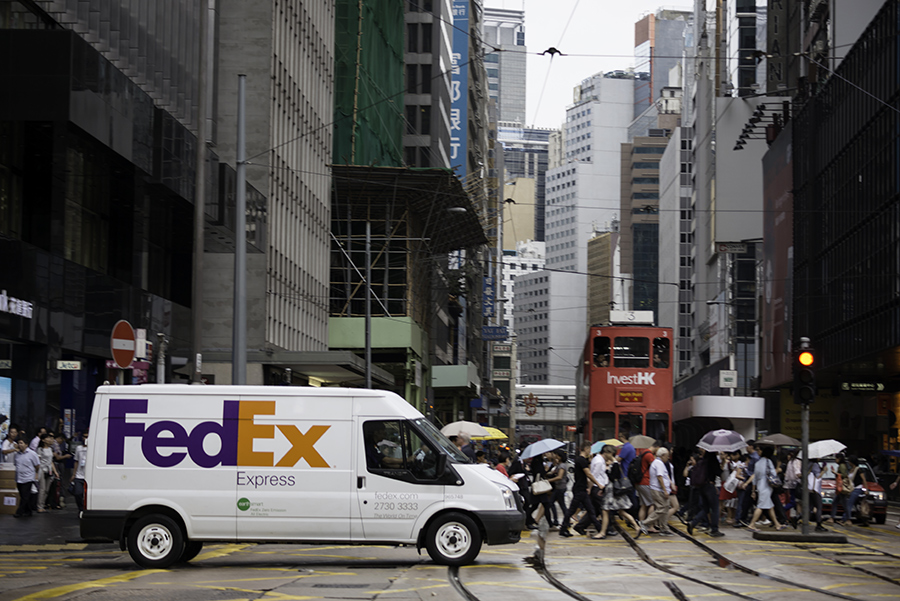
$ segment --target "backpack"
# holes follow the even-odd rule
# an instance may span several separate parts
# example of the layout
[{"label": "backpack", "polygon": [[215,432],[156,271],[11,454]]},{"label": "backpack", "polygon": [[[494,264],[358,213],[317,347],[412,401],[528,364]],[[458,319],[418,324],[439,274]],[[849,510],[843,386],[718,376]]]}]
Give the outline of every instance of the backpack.
[{"label": "backpack", "polygon": [[646,451],[635,458],[629,466],[628,474],[628,478],[634,486],[639,485],[645,473],[642,467],[643,457],[648,454],[653,454],[649,451]]}]

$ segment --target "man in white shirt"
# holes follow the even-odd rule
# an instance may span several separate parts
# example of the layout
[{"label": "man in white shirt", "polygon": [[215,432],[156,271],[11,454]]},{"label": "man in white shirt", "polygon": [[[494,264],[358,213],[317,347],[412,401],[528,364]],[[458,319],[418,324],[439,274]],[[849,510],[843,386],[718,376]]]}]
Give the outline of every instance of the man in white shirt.
[{"label": "man in white shirt", "polygon": [[18,437],[18,430],[16,426],[10,424],[8,431],[7,436],[0,444],[0,463],[14,465],[15,455],[18,451],[16,441]]},{"label": "man in white shirt", "polygon": [[669,496],[671,489],[671,480],[666,463],[669,458],[669,450],[661,446],[656,453],[656,457],[650,465],[650,489],[653,502],[653,510],[644,523],[652,534],[654,532],[653,528],[657,528],[659,534],[666,536],[673,535],[668,526]]},{"label": "man in white shirt", "polygon": [[596,453],[591,460],[590,469],[591,473],[600,486],[592,486],[591,493],[591,499],[594,505],[596,515],[602,515],[602,504],[603,492],[609,484],[606,461],[601,453]]},{"label": "man in white shirt", "polygon": [[24,440],[20,440],[17,444],[18,451],[15,455],[16,481],[19,494],[19,505],[13,517],[27,517],[32,515],[31,505],[32,487],[38,480],[40,473],[40,460],[37,454],[27,446]]}]

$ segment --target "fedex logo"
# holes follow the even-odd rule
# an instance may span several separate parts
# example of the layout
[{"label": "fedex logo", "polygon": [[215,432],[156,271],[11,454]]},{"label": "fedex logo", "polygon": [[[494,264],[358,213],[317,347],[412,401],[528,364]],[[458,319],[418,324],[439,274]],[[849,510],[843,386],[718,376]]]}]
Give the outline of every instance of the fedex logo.
[{"label": "fedex logo", "polygon": [[643,372],[630,376],[616,376],[611,373],[607,372],[607,384],[642,385],[646,385],[655,386],[655,372]]},{"label": "fedex logo", "polygon": [[[178,422],[167,420],[145,423],[128,421],[128,415],[148,413],[148,399],[110,399],[109,406],[106,461],[108,465],[124,465],[125,440],[129,437],[140,438],[142,455],[152,464],[158,467],[172,467],[182,462],[187,455],[200,467],[211,468],[219,465],[226,466],[293,467],[303,458],[312,468],[328,468],[328,464],[315,448],[315,444],[331,426],[314,425],[304,434],[294,425],[257,424],[254,420],[256,415],[275,415],[275,401],[224,401],[222,422],[208,421],[199,423],[189,432]],[[293,446],[275,463],[274,452],[252,450],[255,439],[274,439],[276,426]],[[220,444],[218,452],[209,455],[204,448],[204,442],[208,436],[218,437]]]}]

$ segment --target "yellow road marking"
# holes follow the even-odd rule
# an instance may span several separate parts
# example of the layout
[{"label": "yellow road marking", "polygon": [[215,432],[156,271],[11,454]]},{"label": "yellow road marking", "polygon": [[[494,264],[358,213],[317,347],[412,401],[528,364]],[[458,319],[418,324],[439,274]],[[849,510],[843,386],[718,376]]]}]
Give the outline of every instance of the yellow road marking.
[{"label": "yellow road marking", "polygon": [[192,561],[196,562],[226,556],[252,546],[252,544],[234,544],[230,545],[226,545],[218,549],[214,549],[199,555]]},{"label": "yellow road marking", "polygon": [[77,550],[83,550],[89,545],[82,543],[69,543],[65,544],[59,544],[55,545],[51,544],[33,545],[0,545],[0,553],[6,553],[26,551],[34,552],[35,551],[54,551]]},{"label": "yellow road marking", "polygon": [[[290,575],[290,579],[302,579],[314,577],[354,576],[359,575],[353,572],[314,571],[308,574],[298,573],[294,573]],[[234,579],[224,580],[218,579],[214,581],[200,581],[195,584],[203,585],[227,582],[245,582],[288,578],[288,575],[280,577],[274,575],[267,578],[254,578]]]},{"label": "yellow road marking", "polygon": [[[262,598],[268,599],[272,599],[280,601],[302,601],[314,599],[321,599],[321,596],[289,595],[272,591],[268,591],[264,593]],[[261,591],[249,589],[242,589],[230,587],[200,587],[206,589],[213,590],[232,591],[249,593],[253,595],[253,599],[258,599],[258,596]],[[249,598],[236,599],[230,601],[249,601]]]},{"label": "yellow road marking", "polygon": [[433,589],[449,588],[450,584],[437,584],[435,585],[418,587],[406,589],[393,589],[377,590],[365,591],[365,593],[373,595],[403,594],[408,593]]},{"label": "yellow road marking", "polygon": [[45,599],[50,599],[65,595],[74,592],[84,590],[91,588],[102,588],[111,585],[130,581],[140,577],[160,573],[168,572],[168,570],[141,570],[103,579],[48,589],[27,595],[18,599],[17,601],[35,601]]}]

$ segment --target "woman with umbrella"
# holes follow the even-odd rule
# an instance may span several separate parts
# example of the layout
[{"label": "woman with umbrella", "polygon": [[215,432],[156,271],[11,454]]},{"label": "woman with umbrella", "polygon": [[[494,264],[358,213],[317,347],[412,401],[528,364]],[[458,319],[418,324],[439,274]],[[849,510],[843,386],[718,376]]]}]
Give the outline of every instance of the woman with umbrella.
[{"label": "woman with umbrella", "polygon": [[778,478],[772,459],[775,448],[766,445],[762,450],[762,457],[756,464],[752,479],[753,488],[757,498],[757,505],[748,528],[752,532],[759,532],[755,522],[761,517],[763,510],[767,511],[776,530],[782,530],[786,524],[779,524],[774,508],[774,503],[772,499],[773,490],[769,480]]}]

